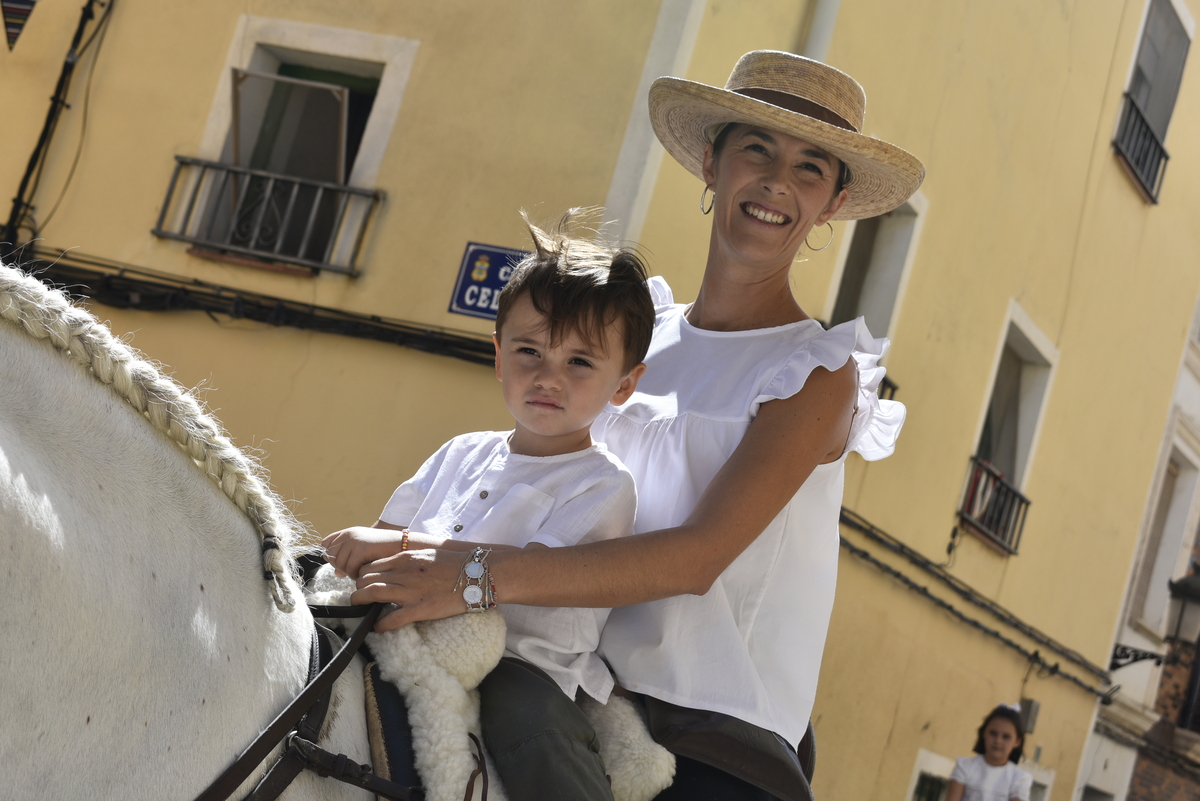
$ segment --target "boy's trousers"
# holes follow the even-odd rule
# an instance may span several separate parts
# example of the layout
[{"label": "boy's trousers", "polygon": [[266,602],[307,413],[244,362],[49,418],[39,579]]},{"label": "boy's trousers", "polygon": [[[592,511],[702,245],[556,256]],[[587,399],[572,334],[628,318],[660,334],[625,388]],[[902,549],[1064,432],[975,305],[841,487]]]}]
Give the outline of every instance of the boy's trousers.
[{"label": "boy's trousers", "polygon": [[479,686],[482,735],[510,799],[517,801],[613,801],[594,729],[579,708],[543,670],[519,659],[504,657]]}]

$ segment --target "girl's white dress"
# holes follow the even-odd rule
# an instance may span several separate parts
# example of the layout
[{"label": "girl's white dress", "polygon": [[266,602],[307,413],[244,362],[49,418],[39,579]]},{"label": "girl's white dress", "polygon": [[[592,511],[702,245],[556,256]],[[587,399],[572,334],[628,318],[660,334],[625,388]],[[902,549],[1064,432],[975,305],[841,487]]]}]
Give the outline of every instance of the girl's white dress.
[{"label": "girl's white dress", "polygon": [[1010,801],[1014,799],[1029,801],[1033,775],[1010,762],[1006,762],[1004,766],[994,767],[988,764],[982,754],[973,756],[958,758],[950,778],[965,785],[963,801]]},{"label": "girl's white dress", "polygon": [[[803,737],[810,717],[834,594],[845,455],[834,463],[818,466],[792,500],[703,596],[687,595],[613,610],[602,634],[600,650],[622,686],[681,706],[723,712],[777,733],[795,745]],[[691,327],[662,278],[649,281],[658,315],[645,373],[634,396],[621,407],[608,407],[593,426],[593,435],[622,460],[635,476],[639,496],[635,533],[676,526],[688,516],[708,483],[736,448],[762,403],[795,395],[815,368],[837,369],[853,358],[859,368],[859,392],[848,447],[870,461],[890,455],[904,419],[904,405],[876,397],[887,340],[872,338],[861,319],[826,330],[814,320],[750,331],[716,332]]]}]

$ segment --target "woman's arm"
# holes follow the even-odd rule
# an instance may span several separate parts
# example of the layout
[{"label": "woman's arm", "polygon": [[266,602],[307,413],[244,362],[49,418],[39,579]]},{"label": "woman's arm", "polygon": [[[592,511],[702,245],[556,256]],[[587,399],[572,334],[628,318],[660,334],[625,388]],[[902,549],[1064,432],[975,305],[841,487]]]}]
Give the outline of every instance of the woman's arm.
[{"label": "woman's arm", "polygon": [[[769,524],[819,464],[841,457],[853,417],[853,400],[857,391],[857,371],[852,361],[835,371],[815,369],[800,392],[789,398],[763,403],[739,445],[705,490],[689,518],[679,527],[618,539],[565,548],[510,550],[491,554],[488,562],[500,601],[541,606],[611,607],[628,605],[683,594],[704,594],[720,574]],[[454,590],[463,561],[462,553],[440,550],[409,551],[363,565],[353,603],[390,602],[401,607],[382,619],[376,628],[383,631],[416,621],[452,616],[465,611],[465,604]]]},{"label": "woman's arm", "polygon": [[954,780],[948,782],[945,801],[962,801],[965,788],[964,784]]}]

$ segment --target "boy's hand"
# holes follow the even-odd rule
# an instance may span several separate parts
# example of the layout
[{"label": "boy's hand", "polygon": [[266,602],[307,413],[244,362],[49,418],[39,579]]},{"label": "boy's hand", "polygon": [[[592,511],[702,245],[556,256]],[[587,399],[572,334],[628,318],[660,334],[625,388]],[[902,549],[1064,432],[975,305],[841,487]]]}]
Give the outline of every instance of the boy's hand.
[{"label": "boy's hand", "polygon": [[326,560],[334,566],[337,575],[358,579],[360,570],[364,565],[400,552],[403,535],[402,531],[390,529],[355,526],[330,534],[322,540]]}]

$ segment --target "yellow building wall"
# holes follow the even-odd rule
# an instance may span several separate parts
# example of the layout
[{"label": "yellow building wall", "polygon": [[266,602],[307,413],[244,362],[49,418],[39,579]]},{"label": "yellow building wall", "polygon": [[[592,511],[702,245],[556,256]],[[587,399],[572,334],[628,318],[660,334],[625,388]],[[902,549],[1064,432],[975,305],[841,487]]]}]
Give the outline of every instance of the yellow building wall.
[{"label": "yellow building wall", "polygon": [[[928,175],[922,190],[929,207],[886,364],[909,411],[897,454],[871,465],[851,456],[844,504],[936,562],[944,562],[968,465],[982,427],[1010,299],[1015,299],[1060,352],[1023,490],[1032,503],[1018,556],[1003,555],[969,534],[959,537],[950,572],[1100,667],[1106,667],[1200,280],[1200,248],[1193,236],[1200,134],[1194,59],[1189,63],[1166,145],[1171,156],[1159,205],[1145,203],[1113,153],[1112,142],[1145,8],[1139,3],[1048,4],[1035,2],[981,4],[842,2],[828,60],[858,78],[868,93],[867,132],[905,146],[924,160]],[[921,747],[949,757],[968,755],[983,716],[994,704],[1031,696],[1042,706],[1025,754],[1055,775],[1050,798],[1071,798],[1097,698],[1074,684],[1031,667],[1021,654],[961,622],[845,551],[814,717],[820,753],[814,788],[819,799],[902,799]],[[697,210],[700,183],[668,158],[662,165],[641,239],[685,301],[696,292],[707,246],[707,221]],[[762,25],[750,4],[724,3],[707,14],[687,78],[720,85],[739,53],[754,47],[796,48],[801,3],[778,15],[779,25]],[[1093,676],[948,591],[938,580],[846,529],[843,535],[985,625],[1103,690]],[[808,313],[822,317],[848,225],[838,223],[834,248],[802,256],[793,270],[793,287]]]},{"label": "yellow building wall", "polygon": [[[338,3],[118,0],[92,80],[86,136],[77,170],[56,214],[40,232],[42,244],[249,292],[487,336],[492,322],[447,312],[460,260],[468,241],[525,249],[530,241],[517,212],[525,207],[536,221],[554,221],[569,207],[604,203],[658,12],[658,3],[624,2],[575,6],[561,3],[377,2]],[[212,106],[227,102],[216,89],[243,15],[393,36],[419,42],[403,100],[374,186],[387,194],[370,223],[356,278],[330,273],[299,277],[189,256],[187,244],[152,236],[177,155],[196,156]],[[171,368],[188,387],[204,382],[204,394],[239,444],[259,447],[277,488],[316,533],[373,521],[392,491],[447,439],[463,431],[511,427],[491,368],[379,343],[192,313],[146,313],[99,306],[95,311],[118,331],[134,331],[133,344]],[[0,162],[0,184],[15,191],[35,141],[80,9],[44,2],[36,8],[12,53],[0,49],[0,104],[24,113],[5,115],[7,158]],[[62,117],[36,198],[39,216],[49,209],[66,179],[78,140],[90,56],[85,56],[75,74],[71,97],[76,109]]]},{"label": "yellow building wall", "polygon": [[[944,561],[968,462],[978,439],[1010,299],[1015,299],[1060,352],[1023,492],[1033,501],[1018,556],[1003,556],[970,535],[960,536],[950,572],[1094,662],[1105,666],[1152,480],[1172,390],[1200,281],[1200,245],[1191,234],[1200,204],[1200,93],[1192,55],[1166,144],[1171,156],[1159,206],[1144,204],[1110,146],[1144,10],[1143,4],[1109,0],[1073,4],[842,0],[828,60],[861,80],[868,94],[867,132],[905,146],[926,162],[928,211],[886,363],[909,413],[897,454],[872,465],[850,457],[845,504],[934,561]],[[519,207],[544,220],[569,207],[605,201],[661,4],[364,0],[358,3],[273,1],[190,3],[119,0],[95,75],[80,165],[42,243],[247,291],[486,335],[491,323],[446,312],[465,242],[524,248]],[[196,155],[242,13],[419,40],[413,68],[375,186],[388,192],[368,232],[359,277],[284,275],[188,256],[186,245],[151,236],[176,155]],[[259,447],[277,488],[316,533],[373,520],[392,490],[450,435],[510,425],[490,368],[395,346],[189,312],[153,313],[97,306],[95,311],[189,386],[198,386],[240,445]],[[815,789],[821,799],[903,799],[920,747],[951,757],[968,754],[984,711],[1025,694],[1042,702],[1038,725],[1025,750],[1056,774],[1051,799],[1069,798],[1096,698],[1059,677],[1041,675],[1015,652],[845,552],[814,718],[820,753]],[[36,138],[78,8],[44,1],[11,54],[0,50],[0,107],[19,110],[3,122],[11,157],[0,161],[0,186],[15,188]],[[685,77],[721,86],[738,55],[755,48],[799,49],[811,9],[805,0],[709,0]],[[698,213],[700,183],[667,157],[658,171],[640,238],[653,272],[666,276],[682,301],[694,296],[703,270],[710,221]],[[804,308],[822,317],[849,226],[838,222],[834,246],[798,261],[792,282]],[[952,594],[928,574],[846,529],[846,538],[1029,650],[1040,646]],[[36,202],[43,212],[66,180],[79,131],[79,105],[61,123]],[[84,59],[71,98],[79,103],[89,62]]]}]

